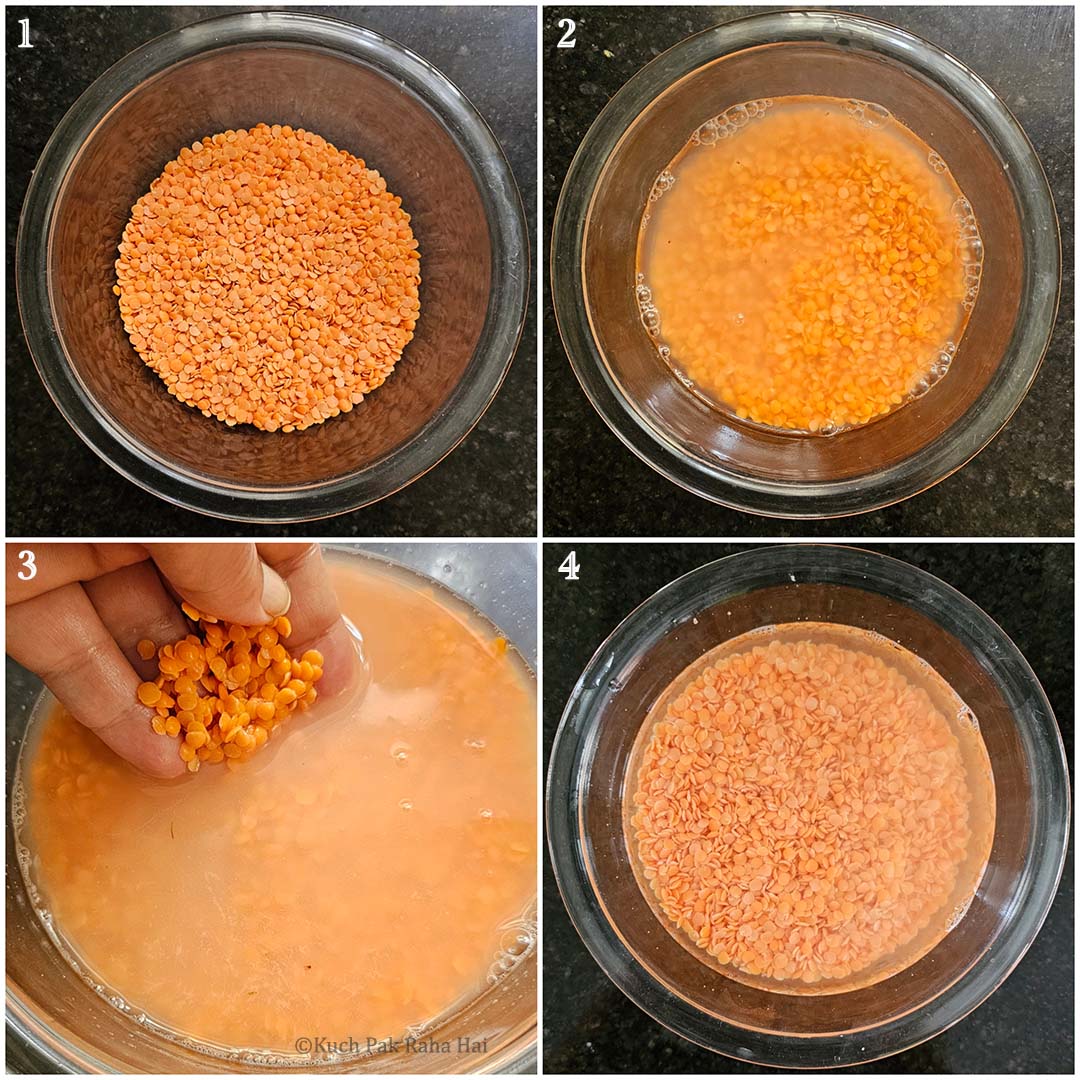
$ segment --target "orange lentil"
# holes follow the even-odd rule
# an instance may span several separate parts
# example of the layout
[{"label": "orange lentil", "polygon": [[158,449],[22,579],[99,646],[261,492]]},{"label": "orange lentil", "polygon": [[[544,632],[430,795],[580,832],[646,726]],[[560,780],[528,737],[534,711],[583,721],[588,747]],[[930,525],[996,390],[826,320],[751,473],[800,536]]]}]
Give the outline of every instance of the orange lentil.
[{"label": "orange lentil", "polygon": [[[709,654],[660,699],[660,719],[646,727],[630,825],[642,875],[665,917],[699,947],[738,973],[805,987],[860,977],[864,986],[906,967],[940,940],[976,889],[992,840],[993,798],[988,759],[974,724],[954,728],[930,695],[878,652],[874,636],[855,629],[807,622],[747,635]],[[889,642],[897,657],[917,659]]]},{"label": "orange lentil", "polygon": [[152,682],[145,682],[140,684],[137,690],[137,696],[139,701],[143,704],[149,707],[153,707],[159,703],[162,697],[162,692],[159,686]]},{"label": "orange lentil", "polygon": [[124,326],[137,353],[180,401],[231,426],[244,423],[269,431],[298,431],[352,409],[388,378],[413,334],[419,313],[420,255],[406,213],[381,176],[360,159],[306,130],[260,124],[249,130],[231,130],[201,140],[180,152],[135,204],[118,250],[116,292]]},{"label": "orange lentil", "polygon": [[[156,733],[175,738],[184,733],[179,746],[180,756],[194,773],[202,762],[241,761],[266,743],[268,726],[275,726],[297,708],[305,709],[317,699],[316,681],[322,676],[323,655],[315,649],[305,652],[303,661],[293,660],[278,639],[288,637],[292,629],[288,619],[279,618],[273,623],[274,647],[282,655],[264,682],[250,681],[250,669],[245,661],[230,668],[220,656],[207,659],[214,640],[224,643],[227,637],[216,619],[210,621],[188,603],[181,605],[195,632],[160,650],[158,680],[140,684],[137,693],[139,701],[157,710],[150,724]],[[226,633],[234,660],[246,656],[268,632],[268,627],[249,627],[229,623]],[[257,727],[256,718],[267,727]]]},{"label": "orange lentil", "polygon": [[156,654],[157,650],[155,644],[150,639],[144,639],[137,642],[136,650],[141,659],[146,660],[152,659]]},{"label": "orange lentil", "polygon": [[666,360],[699,391],[741,419],[792,432],[827,434],[868,423],[925,392],[947,369],[973,305],[982,255],[975,219],[943,161],[903,125],[876,106],[827,98],[793,97],[739,106],[703,126],[658,180],[643,220],[638,249],[638,298],[644,321]]}]

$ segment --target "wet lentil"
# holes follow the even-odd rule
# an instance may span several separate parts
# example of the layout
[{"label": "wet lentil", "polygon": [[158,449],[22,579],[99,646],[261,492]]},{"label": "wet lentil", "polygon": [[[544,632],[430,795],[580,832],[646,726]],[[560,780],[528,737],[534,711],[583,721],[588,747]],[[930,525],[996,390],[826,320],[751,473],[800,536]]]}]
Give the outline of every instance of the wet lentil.
[{"label": "wet lentil", "polygon": [[179,754],[193,773],[204,763],[243,762],[265,743],[270,733],[296,709],[305,710],[318,696],[314,685],[323,675],[323,655],[311,649],[298,658],[290,655],[283,641],[293,632],[289,618],[280,615],[271,625],[254,627],[223,623],[184,602],[181,609],[193,625],[193,634],[157,650],[159,674],[155,680],[139,684],[137,700],[156,711],[151,726],[156,733],[180,739]]},{"label": "wet lentil", "polygon": [[738,107],[703,129],[666,171],[642,229],[637,262],[648,317],[658,321],[657,340],[681,376],[740,418],[783,430],[825,434],[868,423],[926,391],[947,369],[968,317],[982,246],[960,235],[977,229],[963,196],[941,159],[904,126],[876,106],[827,98],[785,98]]},{"label": "wet lentil", "polygon": [[630,823],[642,874],[666,918],[698,948],[744,975],[811,987],[875,971],[882,978],[918,937],[927,948],[947,932],[951,916],[971,898],[989,850],[984,795],[969,779],[957,732],[924,690],[860,641],[861,631],[850,629],[839,640],[813,640],[815,624],[806,624],[806,636],[795,640],[774,638],[717,658],[678,690],[648,736],[637,777]]}]

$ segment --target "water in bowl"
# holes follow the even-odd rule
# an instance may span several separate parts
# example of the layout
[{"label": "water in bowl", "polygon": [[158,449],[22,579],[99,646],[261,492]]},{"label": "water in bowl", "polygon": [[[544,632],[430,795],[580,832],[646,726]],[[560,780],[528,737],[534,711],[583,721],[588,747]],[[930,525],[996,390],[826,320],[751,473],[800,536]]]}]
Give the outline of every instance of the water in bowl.
[{"label": "water in bowl", "polygon": [[989,859],[996,807],[991,769],[975,716],[943,678],[919,657],[877,633],[831,623],[790,623],[741,634],[709,651],[676,678],[652,707],[637,738],[624,817],[632,863],[644,896],[669,931],[704,962],[736,980],[782,993],[839,993],[880,981],[912,965],[957,925],[971,901]]},{"label": "water in bowl", "polygon": [[321,703],[277,734],[259,756],[235,771],[213,766],[173,783],[154,782],[135,773],[47,697],[41,702],[24,742],[15,807],[17,839],[29,891],[50,934],[80,974],[119,1008],[168,1037],[222,1056],[293,1062],[381,1052],[391,1038],[424,1034],[466,1005],[533,951],[535,942],[535,688],[530,672],[495,629],[451,595],[412,574],[353,557],[327,560],[343,610],[363,632],[373,680],[363,699]]},{"label": "water in bowl", "polygon": [[861,101],[799,96],[754,101],[734,107],[699,127],[654,184],[640,226],[637,265],[637,301],[646,328],[678,379],[723,411],[746,422],[789,433],[828,435],[867,424],[925,393],[947,373],[976,300],[982,264],[982,242],[974,214],[942,158],[882,106]]}]

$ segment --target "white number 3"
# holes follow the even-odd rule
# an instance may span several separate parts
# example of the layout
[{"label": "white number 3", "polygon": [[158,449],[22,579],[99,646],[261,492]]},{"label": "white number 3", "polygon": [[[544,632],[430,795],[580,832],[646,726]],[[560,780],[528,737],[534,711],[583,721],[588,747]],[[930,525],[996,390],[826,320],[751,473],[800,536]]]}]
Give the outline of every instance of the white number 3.
[{"label": "white number 3", "polygon": [[20,580],[29,581],[36,577],[37,572],[34,551],[27,549],[19,552],[18,557],[22,562],[22,569],[19,570],[17,575]]}]

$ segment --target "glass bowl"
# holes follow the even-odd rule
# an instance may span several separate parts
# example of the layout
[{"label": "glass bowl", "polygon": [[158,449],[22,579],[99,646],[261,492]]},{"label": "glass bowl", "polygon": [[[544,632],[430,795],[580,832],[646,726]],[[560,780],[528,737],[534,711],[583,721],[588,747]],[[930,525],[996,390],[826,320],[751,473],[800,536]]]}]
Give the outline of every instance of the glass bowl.
[{"label": "glass bowl", "polygon": [[[1069,830],[1069,785],[1063,746],[1050,705],[1030,667],[1002,630],[980,609],[939,579],[892,558],[846,547],[808,546],[758,548],[704,566],[662,588],[627,617],[595,653],[571,694],[552,749],[547,785],[547,833],[552,863],[565,904],[583,941],[610,979],[638,1006],[672,1031],[710,1050],[760,1065],[811,1068],[853,1065],[899,1052],[941,1033],[984,1001],[1020,961],[1046,916],[1061,876]],[[645,716],[672,680],[712,647],[757,627],[800,621],[828,621],[876,631],[928,661],[975,713],[990,760],[997,801],[996,827],[987,868],[965,916],[936,946],[903,971],[865,988],[818,996],[784,994],[736,982],[698,956],[659,921],[636,879],[624,831],[624,800],[632,789],[632,753]]]},{"label": "glass bowl", "polygon": [[[704,498],[744,511],[786,518],[829,517],[869,511],[912,496],[958,469],[988,443],[1014,413],[1036,375],[1052,331],[1059,293],[1060,244],[1053,202],[1041,165],[1022,128],[994,92],[962,63],[905,30],[845,12],[773,12],[733,21],[688,38],[647,65],[612,98],[586,135],[567,173],[554,220],[551,264],[553,304],[567,355],[590,401],[622,442],[662,475]],[[728,416],[674,377],[644,326],[635,295],[638,229],[654,182],[702,123],[738,103],[799,93],[870,100],[884,106],[944,158],[980,222],[985,253],[978,300],[947,375],[920,398],[865,426],[830,436],[801,436],[777,432]]]},{"label": "glass bowl", "polygon": [[[94,82],[61,121],[36,166],[23,207],[17,246],[17,285],[24,332],[38,372],[64,417],[97,454],[134,483],[180,506],[232,520],[275,522],[307,520],[343,513],[388,496],[433,467],[466,436],[496,394],[517,347],[527,305],[529,265],[525,218],[513,176],[496,139],[464,95],[435,68],[406,48],[366,28],[298,12],[253,12],[219,17],[168,33],[131,53]],[[422,258],[421,312],[415,336],[389,381],[350,413],[297,433],[265,433],[247,425],[230,428],[178,402],[136,354],[124,330],[112,288],[117,247],[133,205],[181,148],[204,136],[263,122],[307,127],[377,168],[411,215]]]},{"label": "glass bowl", "polygon": [[[53,1072],[191,1073],[196,1072],[270,1073],[290,1070],[210,1057],[162,1037],[131,1020],[77,976],[44,930],[29,901],[14,846],[13,828],[6,829],[7,1070],[35,1074]],[[499,628],[534,671],[536,667],[537,563],[534,544],[383,543],[334,546],[347,554],[392,562],[456,594]],[[423,1072],[527,1073],[535,1071],[537,1019],[537,957],[535,946],[502,978],[430,1035],[457,1047],[457,1038],[487,1039],[487,1051],[423,1054],[396,1051],[324,1066],[299,1058],[295,1071],[396,1073]],[[8,658],[7,663],[7,800],[9,824],[12,812],[12,785],[27,724],[42,692],[42,683]]]}]

